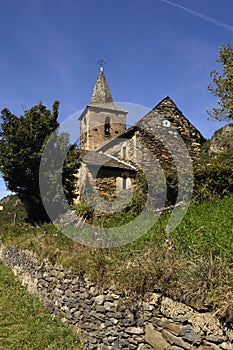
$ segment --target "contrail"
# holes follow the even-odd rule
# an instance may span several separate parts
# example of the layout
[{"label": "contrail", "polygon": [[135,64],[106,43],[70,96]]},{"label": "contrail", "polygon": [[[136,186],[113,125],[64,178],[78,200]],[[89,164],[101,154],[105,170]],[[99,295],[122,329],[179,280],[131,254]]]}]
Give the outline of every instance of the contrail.
[{"label": "contrail", "polygon": [[195,16],[203,19],[220,27],[228,31],[233,32],[233,26],[223,23],[212,18],[202,14],[198,12],[191,9],[185,7],[176,3],[172,2],[168,0],[158,0],[160,1],[168,4],[181,9]]}]

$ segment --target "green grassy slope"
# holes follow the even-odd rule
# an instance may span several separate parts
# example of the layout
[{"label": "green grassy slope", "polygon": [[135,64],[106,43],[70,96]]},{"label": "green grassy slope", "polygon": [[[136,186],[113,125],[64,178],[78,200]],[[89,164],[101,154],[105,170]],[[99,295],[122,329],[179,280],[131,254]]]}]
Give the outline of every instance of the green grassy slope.
[{"label": "green grassy slope", "polygon": [[144,236],[128,245],[111,249],[95,249],[77,244],[56,230],[52,223],[40,226],[32,226],[21,222],[4,224],[0,228],[0,237],[5,245],[15,245],[22,248],[32,249],[42,258],[48,257],[53,264],[60,264],[76,273],[87,273],[94,282],[107,286],[113,282],[122,290],[129,290],[131,295],[159,290],[172,297],[189,303],[198,308],[208,308],[213,309],[222,317],[233,321],[233,303],[233,257],[232,253],[233,247],[233,196],[222,198],[200,204],[192,203],[189,208],[183,220],[175,231],[167,235],[164,229],[168,215],[164,215],[158,223]]},{"label": "green grassy slope", "polygon": [[49,349],[60,350],[71,349],[76,350],[81,349],[80,343],[78,338],[70,329],[66,328],[56,320],[52,320],[48,312],[36,298],[28,294],[13,275],[9,268],[0,263],[0,334],[0,350],[45,350]]}]

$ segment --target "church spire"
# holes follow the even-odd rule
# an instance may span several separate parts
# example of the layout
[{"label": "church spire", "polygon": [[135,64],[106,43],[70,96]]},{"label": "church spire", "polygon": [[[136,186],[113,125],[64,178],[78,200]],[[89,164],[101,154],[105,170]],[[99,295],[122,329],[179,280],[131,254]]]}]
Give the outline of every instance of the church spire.
[{"label": "church spire", "polygon": [[91,100],[90,105],[97,105],[105,103],[109,103],[113,102],[112,95],[107,82],[106,78],[104,74],[104,70],[103,68],[104,62],[102,59],[100,62],[99,60],[100,67],[100,71],[94,88],[93,91]]}]

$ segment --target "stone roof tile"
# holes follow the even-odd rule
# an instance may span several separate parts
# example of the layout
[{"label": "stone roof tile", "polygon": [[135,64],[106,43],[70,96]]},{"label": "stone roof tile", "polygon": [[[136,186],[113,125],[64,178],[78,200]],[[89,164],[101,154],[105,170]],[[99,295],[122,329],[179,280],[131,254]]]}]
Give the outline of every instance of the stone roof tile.
[{"label": "stone roof tile", "polygon": [[101,70],[99,74],[95,85],[93,91],[91,99],[90,105],[96,105],[105,103],[109,103],[113,102],[113,100],[112,95],[110,90],[105,76],[103,71]]}]

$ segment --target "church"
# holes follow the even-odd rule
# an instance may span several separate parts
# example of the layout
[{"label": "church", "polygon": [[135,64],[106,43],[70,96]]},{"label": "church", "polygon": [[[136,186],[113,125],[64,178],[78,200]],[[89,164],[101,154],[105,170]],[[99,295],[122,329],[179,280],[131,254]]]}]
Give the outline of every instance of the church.
[{"label": "church", "polygon": [[95,84],[90,102],[79,117],[80,127],[80,151],[82,164],[79,170],[77,191],[78,201],[85,200],[96,194],[104,199],[115,198],[129,190],[134,188],[136,175],[140,170],[144,172],[151,168],[162,169],[175,169],[177,154],[185,166],[187,154],[192,163],[197,163],[200,157],[201,145],[205,140],[201,133],[195,128],[179,109],[170,97],[166,97],[161,101],[134,125],[127,129],[127,111],[115,104],[102,66]]}]

